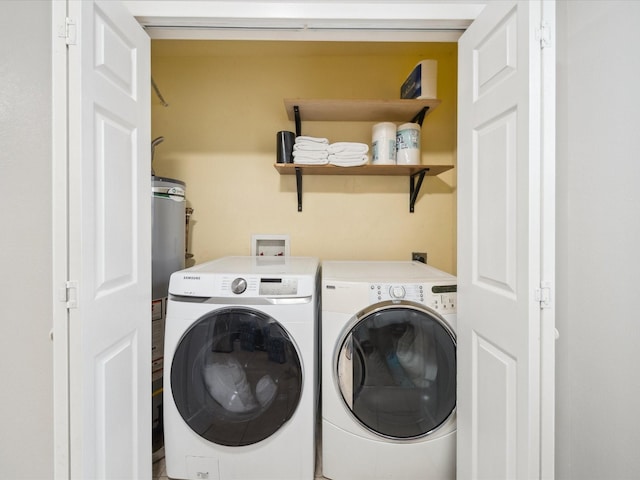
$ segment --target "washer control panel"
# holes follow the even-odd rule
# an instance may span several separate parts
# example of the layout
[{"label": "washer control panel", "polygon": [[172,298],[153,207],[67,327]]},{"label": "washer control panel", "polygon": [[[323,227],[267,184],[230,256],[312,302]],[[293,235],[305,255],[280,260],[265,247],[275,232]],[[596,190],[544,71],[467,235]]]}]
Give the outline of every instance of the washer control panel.
[{"label": "washer control panel", "polygon": [[424,304],[441,313],[456,313],[457,293],[457,285],[409,284],[404,283],[398,284],[377,283],[369,285],[369,295],[371,303],[393,300],[406,300]]},{"label": "washer control panel", "polygon": [[247,281],[243,278],[239,277],[235,279],[234,279],[231,284],[231,291],[235,294],[242,294],[245,290],[246,292],[247,285]]},{"label": "washer control panel", "polygon": [[282,295],[290,296],[298,294],[298,280],[295,278],[271,277],[261,277],[247,276],[245,277],[225,277],[222,279],[221,288],[223,295],[229,295],[262,296],[275,296]]},{"label": "washer control panel", "polygon": [[298,281],[294,278],[261,278],[259,285],[259,295],[264,296],[287,295],[296,295],[298,291]]}]

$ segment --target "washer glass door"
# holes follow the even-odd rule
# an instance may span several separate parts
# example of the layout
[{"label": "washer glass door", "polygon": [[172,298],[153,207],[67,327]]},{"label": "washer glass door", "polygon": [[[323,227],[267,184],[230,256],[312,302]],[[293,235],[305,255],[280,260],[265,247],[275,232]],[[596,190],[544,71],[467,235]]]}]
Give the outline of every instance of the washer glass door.
[{"label": "washer glass door", "polygon": [[455,335],[443,319],[435,312],[423,306],[401,302],[382,306],[378,304],[358,314],[341,339],[335,363],[338,385],[345,403],[357,420],[368,429],[383,437],[395,439],[409,439],[421,437],[433,432],[449,418],[456,406],[456,344]]},{"label": "washer glass door", "polygon": [[261,312],[246,308],[231,307],[217,310],[200,318],[184,335],[177,346],[172,363],[170,379],[173,397],[179,413],[192,430],[202,437],[217,444],[232,446],[240,446],[253,444],[269,437],[291,418],[299,402],[302,390],[302,369],[300,357],[292,340],[284,329],[276,320]]}]

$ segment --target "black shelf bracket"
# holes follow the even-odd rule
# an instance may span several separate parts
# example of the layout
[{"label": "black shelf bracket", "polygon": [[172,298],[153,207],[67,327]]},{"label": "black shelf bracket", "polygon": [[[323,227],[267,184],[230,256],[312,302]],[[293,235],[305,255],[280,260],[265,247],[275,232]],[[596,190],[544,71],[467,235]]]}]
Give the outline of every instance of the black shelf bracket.
[{"label": "black shelf bracket", "polygon": [[[429,168],[426,168],[410,175],[410,213],[414,213],[415,203],[424,179],[424,177]],[[416,181],[416,176],[417,178],[417,184]]]},{"label": "black shelf bracket", "polygon": [[[302,212],[302,170],[299,168],[295,168],[296,182],[297,197],[298,207],[298,212]],[[301,125],[300,110],[298,105],[294,105],[293,110],[294,110],[296,137],[301,136]]]},{"label": "black shelf bracket", "polygon": [[[410,175],[410,213],[414,213],[415,203],[419,194],[425,175],[429,170],[429,168],[424,168]],[[298,212],[302,212],[302,169],[296,166],[295,171],[298,208]],[[293,109],[295,124],[295,132],[297,137],[302,135],[301,126],[301,117],[299,105],[294,105]],[[416,123],[422,126],[425,117],[430,107],[425,105],[412,119],[410,123]]]},{"label": "black shelf bracket", "polygon": [[297,167],[295,168],[296,182],[297,195],[298,207],[298,212],[302,212],[302,173],[301,168]]},{"label": "black shelf bracket", "polygon": [[429,110],[429,106],[425,106],[415,115],[411,121],[411,123],[416,123],[422,126],[425,117],[428,110]]},{"label": "black shelf bracket", "polygon": [[296,137],[300,136],[301,134],[301,125],[300,110],[298,104],[293,107],[294,112],[295,122]]},{"label": "black shelf bracket", "polygon": [[[410,200],[410,213],[414,213],[415,207],[415,203],[419,194],[424,178],[429,169],[430,168],[425,168],[413,174],[411,174],[409,178],[410,182],[409,202]],[[301,167],[295,167],[296,185],[298,212],[302,212],[302,195],[303,191],[302,182],[303,173]]]}]

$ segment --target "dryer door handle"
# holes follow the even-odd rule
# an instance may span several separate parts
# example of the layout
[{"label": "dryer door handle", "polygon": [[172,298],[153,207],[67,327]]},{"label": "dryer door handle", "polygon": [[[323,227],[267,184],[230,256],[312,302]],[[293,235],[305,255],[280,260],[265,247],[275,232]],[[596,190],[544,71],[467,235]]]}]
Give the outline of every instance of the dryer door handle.
[{"label": "dryer door handle", "polygon": [[339,390],[341,393],[344,400],[351,410],[353,407],[353,341],[352,334],[349,334],[340,349],[338,354],[337,365],[337,381]]}]

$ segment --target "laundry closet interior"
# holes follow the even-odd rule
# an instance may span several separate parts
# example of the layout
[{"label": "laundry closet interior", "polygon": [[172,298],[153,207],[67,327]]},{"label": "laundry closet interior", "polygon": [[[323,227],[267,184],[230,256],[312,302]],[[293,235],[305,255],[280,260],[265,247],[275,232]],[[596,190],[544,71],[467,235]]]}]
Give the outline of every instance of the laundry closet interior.
[{"label": "laundry closet interior", "polygon": [[[185,183],[186,205],[190,209],[186,267],[227,256],[250,255],[253,235],[288,236],[291,256],[309,256],[324,260],[411,260],[412,252],[426,252],[428,264],[456,275],[456,178],[457,42],[269,41],[243,40],[153,40],[151,44],[151,73],[154,84],[151,102],[152,138],[164,137],[153,149],[153,171],[157,177],[176,179]],[[350,174],[330,175],[303,174],[301,188],[296,185],[296,175],[283,174],[276,167],[276,132],[297,130],[285,103],[300,99],[300,134],[325,138],[331,142],[360,142],[372,145],[372,127],[380,121],[409,122],[422,107],[409,108],[407,117],[402,120],[380,117],[352,122],[334,118],[315,120],[305,116],[305,100],[380,101],[400,99],[400,86],[417,63],[426,59],[437,60],[437,105],[428,110],[421,127],[421,166],[445,166],[443,173],[426,175],[411,210],[410,205],[411,174],[373,175]],[[298,188],[302,199],[298,206]]]},{"label": "laundry closet interior", "polygon": [[[250,255],[252,234],[289,235],[291,255],[335,259],[370,260],[411,260],[411,252],[426,252],[428,263],[445,271],[456,274],[456,170],[457,42],[367,42],[219,40],[153,40],[151,46],[151,74],[161,96],[152,93],[151,106],[152,138],[164,137],[164,141],[155,148],[153,167],[157,176],[177,179],[186,183],[187,207],[192,208],[188,251],[193,254],[192,262],[200,263],[227,255]],[[295,122],[288,117],[285,99],[373,100],[400,99],[400,86],[417,63],[425,59],[438,60],[437,96],[441,103],[427,113],[421,129],[421,163],[454,167],[439,175],[425,176],[412,213],[409,207],[410,175],[303,175],[302,208],[298,211],[296,175],[282,175],[275,168],[277,131],[295,131]],[[361,142],[371,145],[374,121],[307,120],[301,107],[301,134],[326,138],[331,142]]]}]

